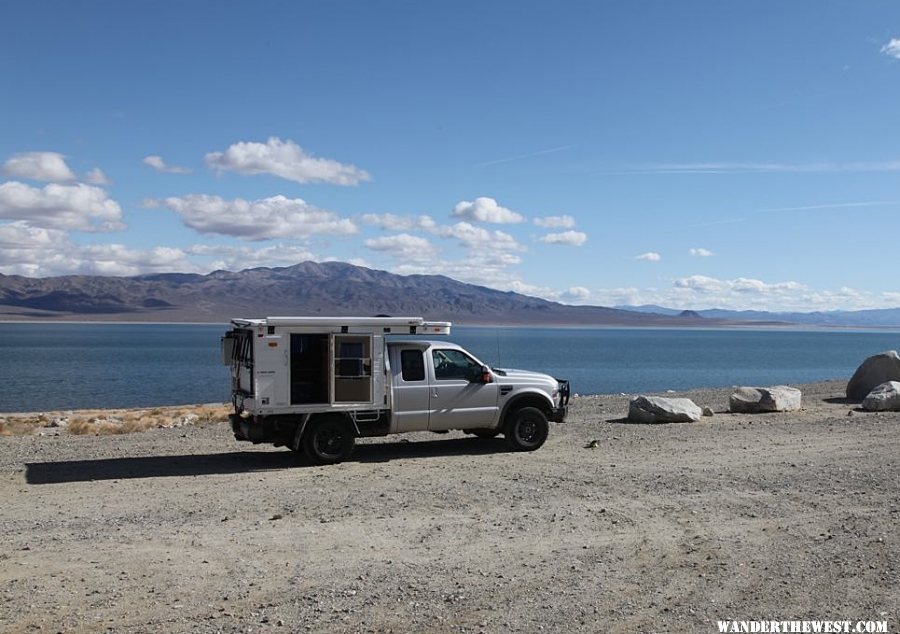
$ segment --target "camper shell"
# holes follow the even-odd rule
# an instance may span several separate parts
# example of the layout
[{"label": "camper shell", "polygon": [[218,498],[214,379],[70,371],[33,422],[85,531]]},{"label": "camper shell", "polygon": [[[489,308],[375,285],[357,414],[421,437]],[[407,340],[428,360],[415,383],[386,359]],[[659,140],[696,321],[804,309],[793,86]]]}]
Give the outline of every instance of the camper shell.
[{"label": "camper shell", "polygon": [[[515,449],[536,449],[545,441],[547,420],[562,422],[566,416],[569,393],[568,382],[542,374],[489,368],[457,344],[433,338],[450,335],[451,324],[414,317],[272,317],[256,319],[232,319],[232,327],[222,339],[222,362],[230,367],[231,393],[234,409],[230,422],[237,440],[268,442],[304,451],[316,462],[335,462],[349,455],[353,438],[416,431],[444,432],[459,429],[481,436],[505,435]],[[529,419],[516,427],[526,435],[517,434],[511,419]],[[331,453],[319,450],[330,442]]]}]

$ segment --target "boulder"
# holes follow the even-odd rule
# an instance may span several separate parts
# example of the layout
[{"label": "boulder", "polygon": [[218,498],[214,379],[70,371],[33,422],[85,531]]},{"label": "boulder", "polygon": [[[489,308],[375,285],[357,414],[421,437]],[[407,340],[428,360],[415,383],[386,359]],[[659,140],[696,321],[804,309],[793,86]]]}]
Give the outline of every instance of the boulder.
[{"label": "boulder", "polygon": [[729,410],[734,413],[752,413],[790,411],[801,409],[801,390],[786,386],[774,386],[765,388],[757,387],[738,387],[729,400]]},{"label": "boulder", "polygon": [[847,384],[846,393],[847,398],[854,401],[861,401],[877,386],[890,381],[900,381],[900,357],[895,349],[867,358],[857,369]]},{"label": "boulder", "polygon": [[638,396],[630,401],[629,405],[628,420],[632,422],[645,423],[684,422],[694,422],[700,420],[702,416],[702,410],[688,398],[671,398]]},{"label": "boulder", "polygon": [[877,386],[866,396],[862,403],[862,409],[869,411],[900,411],[900,382],[894,381],[888,381]]}]

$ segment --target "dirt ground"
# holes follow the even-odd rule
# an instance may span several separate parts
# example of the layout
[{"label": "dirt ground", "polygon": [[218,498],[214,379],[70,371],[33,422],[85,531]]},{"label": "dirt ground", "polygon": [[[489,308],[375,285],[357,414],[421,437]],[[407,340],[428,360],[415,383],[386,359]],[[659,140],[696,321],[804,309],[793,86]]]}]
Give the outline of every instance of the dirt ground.
[{"label": "dirt ground", "polygon": [[726,414],[728,389],[684,393],[717,414],[698,423],[642,425],[624,423],[627,396],[573,397],[569,423],[554,425],[546,446],[530,454],[506,453],[502,439],[481,440],[459,434],[419,434],[361,441],[350,462],[330,467],[311,467],[287,450],[235,442],[225,424],[214,423],[120,435],[37,435],[0,437],[0,631],[14,632],[716,632],[718,619],[818,619],[887,620],[891,633],[900,630],[900,413],[864,413],[842,400],[844,383],[803,385],[804,410],[792,413],[743,415]]}]

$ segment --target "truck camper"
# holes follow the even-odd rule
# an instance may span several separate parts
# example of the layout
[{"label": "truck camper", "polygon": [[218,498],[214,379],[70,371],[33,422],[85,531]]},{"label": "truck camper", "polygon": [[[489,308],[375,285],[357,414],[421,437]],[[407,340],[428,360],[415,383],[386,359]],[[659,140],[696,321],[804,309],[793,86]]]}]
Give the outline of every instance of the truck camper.
[{"label": "truck camper", "polygon": [[231,328],[222,339],[222,362],[230,367],[231,393],[234,411],[229,418],[236,440],[287,446],[306,455],[315,464],[337,463],[350,457],[356,438],[409,432],[461,430],[485,439],[503,434],[508,446],[515,451],[532,451],[542,446],[548,435],[550,422],[564,422],[570,393],[568,382],[541,373],[490,368],[460,346],[434,337],[450,335],[451,323],[427,321],[420,317],[269,317],[257,319],[232,319]]}]

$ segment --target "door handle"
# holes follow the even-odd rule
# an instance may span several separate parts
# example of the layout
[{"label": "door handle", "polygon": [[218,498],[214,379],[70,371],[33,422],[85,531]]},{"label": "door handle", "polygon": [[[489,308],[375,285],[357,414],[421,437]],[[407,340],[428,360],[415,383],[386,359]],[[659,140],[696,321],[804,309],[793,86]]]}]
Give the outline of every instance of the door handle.
[{"label": "door handle", "polygon": [[438,391],[437,389],[433,389],[432,392],[432,396],[433,398],[437,398],[438,396]]}]

